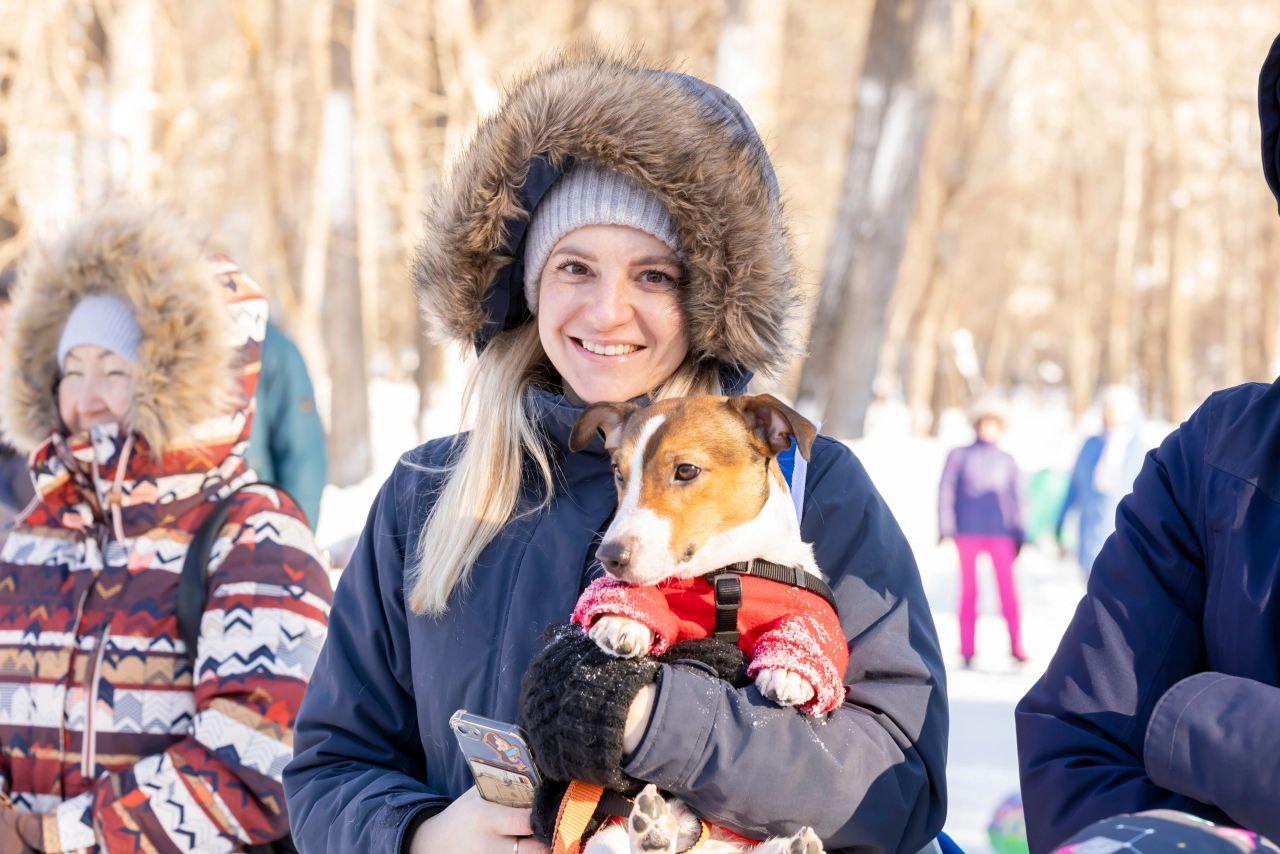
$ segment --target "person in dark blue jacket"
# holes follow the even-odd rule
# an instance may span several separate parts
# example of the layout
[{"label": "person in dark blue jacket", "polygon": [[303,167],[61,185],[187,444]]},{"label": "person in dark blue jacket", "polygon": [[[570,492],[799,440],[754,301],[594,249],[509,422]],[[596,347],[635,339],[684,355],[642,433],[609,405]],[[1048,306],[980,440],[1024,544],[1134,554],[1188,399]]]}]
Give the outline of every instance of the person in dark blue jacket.
[{"label": "person in dark blue jacket", "polygon": [[1115,385],[1106,388],[1101,396],[1103,432],[1086,439],[1073,466],[1069,487],[1057,520],[1056,537],[1061,544],[1068,516],[1075,511],[1078,521],[1075,556],[1079,566],[1087,575],[1107,538],[1114,530],[1114,513],[1121,498],[1128,493],[1139,470],[1148,447],[1143,438],[1141,406],[1136,393],[1127,386]]},{"label": "person in dark blue jacket", "polygon": [[[481,801],[447,723],[457,708],[501,720],[517,720],[522,675],[543,647],[546,627],[567,622],[579,594],[598,572],[594,550],[616,507],[614,475],[601,443],[570,454],[569,432],[588,402],[712,392],[742,394],[752,372],[777,371],[795,350],[786,325],[798,296],[776,180],[762,143],[741,107],[721,90],[689,76],[584,53],[547,65],[511,90],[500,110],[485,122],[430,209],[414,273],[420,299],[437,329],[480,350],[470,395],[474,426],[468,434],[433,441],[406,454],[381,491],[337,591],[328,637],[295,729],[295,757],[285,771],[291,825],[300,851],[476,851],[529,854],[548,850],[532,833],[530,813]],[[802,530],[834,590],[851,654],[843,706],[817,721],[684,663],[657,666],[654,680],[590,703],[565,702],[560,716],[613,746],[620,772],[673,792],[709,818],[756,838],[813,827],[831,850],[915,852],[936,836],[945,818],[946,698],[941,654],[916,565],[901,531],[858,460],[840,443],[820,436],[808,464]]]},{"label": "person in dark blue jacket", "polygon": [[299,503],[313,529],[317,526],[323,490],[327,477],[326,440],[307,366],[297,345],[269,319],[263,349],[262,365],[255,400],[256,413],[250,438],[248,461],[263,481],[278,485]]},{"label": "person in dark blue jacket", "polygon": [[[1095,561],[1087,590],[1047,672],[1020,703],[1015,714],[1026,824],[1032,852],[1045,852],[1095,822],[1117,814],[1167,809],[1241,827],[1280,841],[1280,557],[1280,383],[1250,384],[1216,393],[1147,457],[1130,493],[1118,506],[1115,531]],[[1280,38],[1263,67],[1260,88],[1265,173],[1279,201],[1277,166],[1280,152]]]}]

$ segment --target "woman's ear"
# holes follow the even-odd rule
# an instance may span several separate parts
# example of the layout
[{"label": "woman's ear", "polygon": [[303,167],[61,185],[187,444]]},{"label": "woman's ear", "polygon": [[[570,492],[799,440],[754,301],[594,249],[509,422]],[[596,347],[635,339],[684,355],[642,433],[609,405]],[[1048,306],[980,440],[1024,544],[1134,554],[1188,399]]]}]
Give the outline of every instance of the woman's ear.
[{"label": "woman's ear", "polygon": [[790,446],[792,437],[794,437],[799,451],[805,459],[809,459],[812,446],[818,431],[814,424],[770,394],[730,397],[730,405],[741,414],[748,427],[769,447],[771,452],[776,455]]},{"label": "woman's ear", "polygon": [[577,420],[570,436],[570,450],[579,451],[586,447],[597,432],[602,436],[606,450],[615,451],[620,442],[623,426],[628,417],[640,407],[632,403],[623,403],[601,402],[589,406]]}]

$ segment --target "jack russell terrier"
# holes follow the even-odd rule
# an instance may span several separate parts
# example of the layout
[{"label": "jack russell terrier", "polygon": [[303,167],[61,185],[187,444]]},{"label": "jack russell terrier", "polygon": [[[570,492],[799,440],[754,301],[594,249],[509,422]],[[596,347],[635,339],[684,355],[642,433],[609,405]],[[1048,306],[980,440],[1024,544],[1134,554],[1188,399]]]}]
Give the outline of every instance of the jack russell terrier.
[{"label": "jack russell terrier", "polygon": [[[607,574],[591,583],[578,602],[573,618],[605,652],[618,657],[657,655],[679,640],[713,636],[736,643],[748,661],[747,674],[765,697],[814,716],[828,713],[843,703],[848,650],[833,598],[816,565],[811,546],[802,541],[796,511],[776,455],[794,445],[807,461],[817,431],[814,425],[770,395],[731,397],[702,396],[661,401],[643,408],[631,403],[598,403],[587,408],[574,427],[569,447],[580,451],[599,433],[612,457],[620,504],[596,554]],[[667,801],[650,785],[636,798],[626,825],[607,826],[593,838],[587,852],[639,851],[649,854],[683,851],[702,834],[702,824],[680,800]],[[758,844],[713,827],[710,836],[697,850],[708,854],[754,850],[760,854],[819,854],[823,846],[811,829]]]}]

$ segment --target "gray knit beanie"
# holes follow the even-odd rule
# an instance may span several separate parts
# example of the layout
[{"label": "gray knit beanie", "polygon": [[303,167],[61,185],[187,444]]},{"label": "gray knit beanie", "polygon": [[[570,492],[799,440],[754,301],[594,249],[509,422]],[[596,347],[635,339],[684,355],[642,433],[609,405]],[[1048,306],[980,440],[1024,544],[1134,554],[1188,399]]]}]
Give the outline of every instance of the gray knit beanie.
[{"label": "gray knit beanie", "polygon": [[667,209],[657,196],[620,173],[581,162],[562,177],[547,193],[535,209],[527,232],[524,259],[524,292],[530,311],[536,314],[539,283],[543,269],[556,243],[571,231],[589,225],[619,225],[632,227],[650,234],[664,243],[674,252],[679,253],[678,235]]},{"label": "gray knit beanie", "polygon": [[91,293],[83,297],[76,305],[65,322],[58,342],[57,355],[59,370],[65,369],[65,359],[70,350],[81,344],[95,344],[105,348],[130,361],[137,361],[140,333],[131,304],[122,297],[114,294]]}]

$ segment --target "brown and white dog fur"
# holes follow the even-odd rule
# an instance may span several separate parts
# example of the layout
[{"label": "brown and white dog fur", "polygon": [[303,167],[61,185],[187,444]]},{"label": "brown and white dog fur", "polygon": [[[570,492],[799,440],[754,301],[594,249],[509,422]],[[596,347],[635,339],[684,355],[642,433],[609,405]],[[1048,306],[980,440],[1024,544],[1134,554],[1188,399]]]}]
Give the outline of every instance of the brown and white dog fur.
[{"label": "brown and white dog fur", "polygon": [[[817,431],[814,425],[770,395],[732,397],[702,396],[660,401],[644,408],[631,403],[599,403],[588,407],[575,426],[570,446],[580,450],[598,433],[612,457],[620,504],[596,554],[610,575],[629,583],[646,586],[668,578],[693,578],[732,563],[760,558],[820,575],[810,546],[803,542],[790,492],[775,456],[795,439],[799,452],[807,459]],[[639,794],[626,824],[604,828],[586,847],[587,854],[611,854],[631,851],[658,854],[683,850],[697,837],[698,823],[692,811],[678,799],[665,800],[652,784]],[[589,634],[603,650],[621,658],[646,655],[655,640],[649,627],[623,616],[605,616],[594,623]],[[713,835],[696,850],[700,853],[755,851],[759,854],[820,854],[823,845],[809,827],[791,837],[773,837],[755,846]],[[815,689],[796,672],[768,668],[757,673],[755,683],[764,696],[782,705],[800,705],[812,698]]]}]

